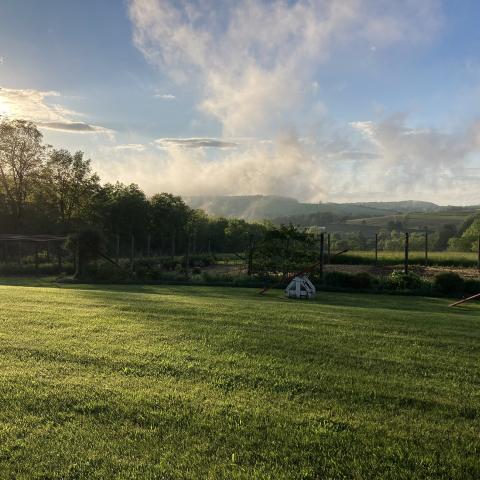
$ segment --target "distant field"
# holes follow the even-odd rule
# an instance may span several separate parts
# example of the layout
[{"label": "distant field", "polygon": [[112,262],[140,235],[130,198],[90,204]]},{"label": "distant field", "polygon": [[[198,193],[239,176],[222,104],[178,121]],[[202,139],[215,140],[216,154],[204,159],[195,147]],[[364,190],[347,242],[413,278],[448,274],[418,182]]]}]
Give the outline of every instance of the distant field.
[{"label": "distant field", "polygon": [[461,212],[442,212],[420,213],[413,213],[397,215],[380,216],[376,217],[352,220],[348,220],[346,224],[353,225],[361,225],[380,228],[386,227],[390,221],[400,222],[409,229],[420,229],[426,227],[435,229],[447,224],[454,224],[458,229],[470,215],[478,213],[478,210],[469,210]]},{"label": "distant field", "polygon": [[454,311],[445,299],[321,293],[314,302],[285,300],[279,291],[260,297],[255,290],[190,287],[53,286],[17,279],[15,287],[4,279],[0,297],[0,478],[85,479],[413,479],[480,479],[480,446],[478,432],[480,413],[480,306],[471,304]]},{"label": "distant field", "polygon": [[[455,252],[445,251],[443,252],[429,252],[428,257],[428,263],[431,265],[469,267],[476,267],[478,262],[478,256],[476,252]],[[332,263],[345,264],[372,264],[375,259],[375,251],[352,251],[332,258]],[[404,261],[404,252],[398,251],[378,251],[378,262],[385,265],[391,265],[402,264]],[[422,251],[411,251],[409,254],[409,263],[413,265],[418,264],[424,265],[425,261],[425,253]]]}]

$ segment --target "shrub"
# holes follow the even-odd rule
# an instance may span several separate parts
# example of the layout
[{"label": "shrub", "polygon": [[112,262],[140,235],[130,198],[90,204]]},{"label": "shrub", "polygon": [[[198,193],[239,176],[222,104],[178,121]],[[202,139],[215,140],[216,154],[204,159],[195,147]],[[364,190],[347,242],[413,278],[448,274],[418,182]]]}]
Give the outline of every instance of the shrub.
[{"label": "shrub", "polygon": [[411,290],[420,289],[424,286],[424,282],[422,281],[421,277],[414,273],[410,273],[406,274],[402,271],[398,270],[394,270],[387,279],[386,284],[387,288],[395,290],[404,290],[406,289]]},{"label": "shrub", "polygon": [[213,262],[213,260],[211,256],[207,255],[196,254],[191,256],[190,255],[189,263],[190,267],[206,267],[210,266]]},{"label": "shrub", "polygon": [[351,274],[343,272],[333,271],[325,274],[324,281],[327,286],[342,288],[367,289],[373,287],[373,277],[367,273],[363,272],[355,274]]},{"label": "shrub", "polygon": [[464,288],[464,281],[462,277],[455,273],[451,272],[444,272],[436,275],[434,279],[434,284],[436,289],[443,294],[453,294],[462,292]]},{"label": "shrub", "polygon": [[465,279],[463,283],[463,291],[468,294],[475,294],[480,293],[480,282],[479,280],[471,279]]},{"label": "shrub", "polygon": [[366,272],[362,272],[355,274],[352,279],[353,285],[354,288],[365,289],[371,288],[372,287],[374,282],[374,278],[369,274]]}]

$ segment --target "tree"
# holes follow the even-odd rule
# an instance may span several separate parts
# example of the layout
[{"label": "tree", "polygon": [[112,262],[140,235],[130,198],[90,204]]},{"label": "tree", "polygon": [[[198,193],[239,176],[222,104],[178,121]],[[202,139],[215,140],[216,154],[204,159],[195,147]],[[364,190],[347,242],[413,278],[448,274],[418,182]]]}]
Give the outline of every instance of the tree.
[{"label": "tree", "polygon": [[153,196],[150,200],[151,228],[155,243],[163,249],[165,248],[165,238],[170,239],[171,255],[173,257],[182,238],[186,236],[186,228],[192,214],[192,210],[184,203],[181,197],[166,193],[161,193]]},{"label": "tree", "polygon": [[73,219],[79,220],[84,213],[87,206],[91,201],[92,197],[99,188],[99,178],[97,174],[92,173],[90,160],[83,159],[83,152],[78,151],[73,155],[66,150],[59,150],[53,149],[49,154],[47,162],[43,170],[42,179],[42,188],[47,204],[51,206],[55,217],[60,225],[63,233],[67,233],[71,228]]},{"label": "tree", "polygon": [[448,246],[449,240],[457,234],[457,230],[455,225],[451,224],[446,224],[442,226],[438,232],[438,237],[435,246],[436,250],[445,250]]},{"label": "tree", "polygon": [[5,120],[0,121],[0,184],[7,201],[10,212],[14,219],[14,224],[17,231],[22,230],[26,204],[31,195],[43,162],[45,148],[42,143],[42,134],[33,123],[21,120]]},{"label": "tree", "polygon": [[97,208],[101,211],[105,227],[108,233],[119,235],[125,237],[135,236],[139,239],[144,239],[147,233],[148,227],[149,205],[146,197],[143,191],[135,184],[125,185],[118,182],[115,184],[106,184],[103,188],[100,197],[102,197],[101,203]]}]

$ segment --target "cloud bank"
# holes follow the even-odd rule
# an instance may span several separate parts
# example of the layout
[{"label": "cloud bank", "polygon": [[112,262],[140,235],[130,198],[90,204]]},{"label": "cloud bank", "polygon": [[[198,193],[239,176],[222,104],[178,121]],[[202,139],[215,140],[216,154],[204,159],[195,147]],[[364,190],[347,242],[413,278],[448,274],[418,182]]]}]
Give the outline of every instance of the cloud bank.
[{"label": "cloud bank", "polygon": [[134,29],[134,42],[147,59],[179,83],[198,86],[199,108],[219,121],[226,135],[235,136],[257,134],[260,129],[269,131],[288,122],[293,110],[302,108],[306,86],[314,73],[313,68],[320,63],[326,61],[333,50],[342,45],[362,42],[369,46],[375,43],[377,50],[402,41],[417,43],[430,38],[442,22],[437,0],[397,2],[382,2],[365,0],[269,1],[227,1],[205,0],[201,2],[164,0],[131,0],[129,10]]},{"label": "cloud bank", "polygon": [[133,42],[149,62],[181,87],[193,92],[199,112],[217,122],[223,138],[158,139],[156,145],[161,147],[160,154],[149,146],[139,155],[124,151],[125,156],[117,163],[119,176],[126,172],[150,191],[166,190],[186,194],[277,194],[294,196],[303,200],[351,200],[420,198],[454,203],[471,202],[480,183],[470,167],[479,149],[480,128],[472,123],[460,131],[443,132],[437,129],[410,128],[407,114],[384,115],[375,119],[363,119],[340,126],[322,102],[322,85],[317,78],[318,70],[327,69],[330,58],[346,53],[387,52],[394,46],[413,48],[429,44],[438,34],[444,22],[440,0],[389,2],[374,0],[352,0],[242,1],[130,0],[128,6],[134,33]]},{"label": "cloud bank", "polygon": [[154,141],[160,147],[168,149],[173,146],[198,149],[199,148],[233,148],[239,145],[234,142],[212,138],[162,138]]}]

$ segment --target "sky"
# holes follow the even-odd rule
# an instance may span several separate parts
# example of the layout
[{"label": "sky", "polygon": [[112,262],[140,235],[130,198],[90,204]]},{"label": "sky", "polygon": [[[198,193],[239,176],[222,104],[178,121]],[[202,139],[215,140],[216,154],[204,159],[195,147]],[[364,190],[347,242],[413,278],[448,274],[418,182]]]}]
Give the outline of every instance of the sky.
[{"label": "sky", "polygon": [[480,204],[480,3],[476,0],[195,0],[1,0],[0,5],[0,115],[34,121],[42,131],[45,141],[57,148],[84,151],[104,182],[138,183],[148,194],[165,191],[183,195],[232,195],[267,194],[287,196],[310,202],[425,200],[445,204]]}]

